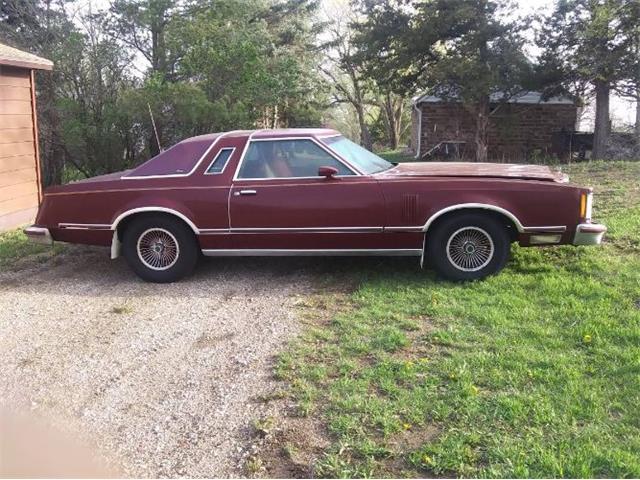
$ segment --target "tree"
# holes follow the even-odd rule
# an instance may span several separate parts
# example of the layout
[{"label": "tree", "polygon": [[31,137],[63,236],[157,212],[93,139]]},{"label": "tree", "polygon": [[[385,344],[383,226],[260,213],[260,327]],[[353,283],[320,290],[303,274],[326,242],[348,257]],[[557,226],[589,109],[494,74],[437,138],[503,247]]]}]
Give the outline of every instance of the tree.
[{"label": "tree", "polygon": [[354,16],[343,10],[339,12],[335,12],[331,15],[334,19],[327,30],[331,38],[322,45],[327,55],[322,70],[329,80],[333,88],[333,102],[337,104],[344,103],[348,104],[354,109],[359,127],[360,144],[368,149],[372,149],[372,141],[367,122],[367,109],[376,103],[373,94],[375,87],[375,82],[365,74],[357,57],[357,48],[353,40],[352,24],[356,21]]},{"label": "tree", "polygon": [[640,2],[635,2],[628,6],[624,14],[631,16],[633,20],[625,22],[630,29],[628,35],[632,37],[631,44],[631,48],[626,57],[625,70],[629,73],[618,88],[619,93],[624,96],[630,98],[636,102],[634,130],[636,145],[640,152]]},{"label": "tree", "polygon": [[596,107],[593,154],[593,158],[603,158],[606,151],[610,129],[609,106],[611,90],[617,88],[624,79],[630,77],[630,54],[633,50],[634,36],[640,18],[637,13],[637,0],[559,0],[553,13],[544,20],[543,28],[539,36],[538,43],[545,51],[542,61],[546,69],[557,72],[558,85],[568,90],[577,83],[589,84],[595,93]]},{"label": "tree", "polygon": [[207,4],[199,3],[186,10],[179,28],[179,35],[185,45],[183,57],[177,69],[177,78],[198,84],[216,110],[217,128],[221,129],[259,126],[265,128],[275,128],[283,126],[319,123],[320,117],[317,113],[322,93],[317,73],[318,57],[314,43],[316,30],[311,18],[315,3],[307,0],[291,0],[284,2],[229,0],[212,9]]},{"label": "tree", "polygon": [[[4,0],[0,4],[0,35],[4,41],[54,60],[54,70],[38,76],[37,83],[42,163],[45,185],[58,183],[71,176],[88,176],[128,168],[160,151],[149,118],[149,107],[154,112],[161,147],[167,147],[187,137],[207,132],[245,128],[319,125],[328,92],[319,75],[318,23],[315,19],[317,0],[112,0],[108,12],[90,13],[91,2],[79,7],[74,0]],[[141,58],[145,66],[137,72],[133,70]]]},{"label": "tree", "polygon": [[390,91],[379,94],[378,104],[384,124],[386,132],[388,146],[393,150],[398,149],[402,138],[410,125],[410,119],[406,112],[406,101],[403,96],[395,94]]},{"label": "tree", "polygon": [[181,44],[170,39],[172,22],[177,18],[183,3],[172,0],[113,0],[109,9],[110,29],[113,37],[129,48],[140,54],[148,63],[152,74],[159,74],[166,80],[173,74],[180,52],[171,47]]},{"label": "tree", "polygon": [[401,0],[363,0],[359,7],[365,19],[358,27],[359,34],[356,40],[367,69],[380,85],[391,85],[394,91],[406,93],[419,89],[429,91],[448,100],[458,101],[475,119],[476,161],[487,161],[487,136],[489,119],[498,109],[492,109],[492,97],[502,103],[523,90],[523,84],[531,71],[531,65],[523,53],[522,22],[506,19],[503,14],[509,3],[499,0],[439,0],[406,2]]},{"label": "tree", "polygon": [[[47,0],[35,2],[28,0],[5,0],[0,5],[0,37],[6,42],[52,60],[56,65],[64,51],[72,47],[75,25],[68,19],[65,10],[65,0]],[[62,82],[63,72],[57,68],[50,72],[38,73],[36,77],[38,96],[38,111],[40,147],[43,183],[47,185],[61,182],[63,174],[65,159],[64,145],[61,136],[59,112],[55,105],[58,87]]]}]

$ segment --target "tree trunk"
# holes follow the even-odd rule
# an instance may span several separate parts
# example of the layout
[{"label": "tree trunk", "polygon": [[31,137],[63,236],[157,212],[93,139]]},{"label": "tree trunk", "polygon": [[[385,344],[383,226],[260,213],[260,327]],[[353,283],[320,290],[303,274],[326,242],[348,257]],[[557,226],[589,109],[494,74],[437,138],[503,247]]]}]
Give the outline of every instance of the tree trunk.
[{"label": "tree trunk", "polygon": [[360,130],[360,144],[368,150],[372,150],[372,144],[368,126],[366,125],[364,108],[360,105],[356,105],[356,111],[358,119]]},{"label": "tree trunk", "polygon": [[639,86],[637,93],[638,91],[636,98],[636,108],[635,127],[635,129],[634,127],[636,146],[640,147],[640,88]]},{"label": "tree trunk", "polygon": [[[636,75],[634,79],[635,86],[636,100],[636,112],[634,134],[635,132],[635,142],[638,149],[640,149],[640,63],[638,63],[636,70]],[[635,48],[635,52],[636,58],[640,56],[640,31],[636,37]]]},{"label": "tree trunk", "polygon": [[397,150],[399,146],[402,133],[402,119],[404,107],[404,99],[400,96],[389,93],[387,93],[382,101],[379,101],[379,106],[382,112],[389,146],[392,150]]},{"label": "tree trunk", "polygon": [[381,102],[381,106],[383,113],[384,117],[384,121],[385,127],[387,131],[387,137],[389,145],[392,150],[396,150],[398,146],[398,138],[397,131],[395,127],[396,122],[395,119],[395,113],[393,101],[390,93],[387,93],[384,98],[383,102]]},{"label": "tree trunk", "polygon": [[397,98],[398,106],[394,110],[394,117],[393,128],[394,132],[393,143],[393,148],[395,151],[399,147],[402,134],[402,122],[404,110],[404,99],[401,97]]},{"label": "tree trunk", "polygon": [[601,159],[605,158],[610,130],[609,119],[610,85],[604,81],[599,80],[595,82],[596,98],[596,114],[594,132],[594,141],[592,153],[592,159]]},{"label": "tree trunk", "polygon": [[476,154],[475,156],[476,162],[486,162],[488,158],[488,149],[487,142],[489,118],[489,99],[488,97],[478,103],[476,114],[476,130],[475,134]]},{"label": "tree trunk", "polygon": [[55,106],[55,88],[54,81],[49,77],[44,77],[40,80],[42,86],[37,104],[38,112],[38,118],[40,125],[40,142],[42,181],[44,187],[62,184],[64,165],[64,153],[61,148],[62,140],[59,135],[60,127],[58,113]]}]

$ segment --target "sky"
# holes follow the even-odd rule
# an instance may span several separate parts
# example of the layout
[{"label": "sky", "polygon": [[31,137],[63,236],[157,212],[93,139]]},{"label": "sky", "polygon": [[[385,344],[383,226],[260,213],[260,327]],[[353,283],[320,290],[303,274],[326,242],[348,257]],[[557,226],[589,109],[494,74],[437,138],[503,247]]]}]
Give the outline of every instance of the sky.
[{"label": "sky", "polygon": [[[619,126],[625,124],[633,124],[635,117],[635,102],[613,95],[611,101],[611,110],[610,114],[614,125]],[[514,0],[516,7],[512,14],[515,16],[521,16],[536,13],[549,13],[553,6],[555,0]],[[102,10],[108,8],[111,0],[75,0],[75,9],[80,12],[91,9],[94,11]],[[591,130],[593,121],[593,105],[588,105],[586,111],[581,115],[580,130]],[[349,0],[321,0],[330,11],[336,3],[346,2]],[[535,56],[537,53],[535,46],[530,46],[528,52]],[[143,66],[140,70],[144,70]]]}]

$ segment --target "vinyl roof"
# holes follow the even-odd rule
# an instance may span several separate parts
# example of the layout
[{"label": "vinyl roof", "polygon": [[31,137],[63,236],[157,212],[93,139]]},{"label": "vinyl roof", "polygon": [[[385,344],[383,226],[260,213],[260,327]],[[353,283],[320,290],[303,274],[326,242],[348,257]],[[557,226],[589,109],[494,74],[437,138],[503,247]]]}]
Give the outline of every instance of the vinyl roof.
[{"label": "vinyl roof", "polygon": [[4,44],[0,44],[0,65],[4,65],[31,69],[52,70],[53,68],[53,62],[44,58],[32,54]]},{"label": "vinyl roof", "polygon": [[[530,104],[536,104],[540,103],[549,104],[565,104],[572,105],[574,104],[573,100],[567,97],[555,96],[549,98],[545,100],[542,99],[542,95],[540,92],[528,91],[516,95],[508,99],[506,103]],[[424,94],[426,95],[419,96],[415,101],[416,106],[421,103],[438,103],[448,101],[457,101],[454,99],[444,99],[438,96],[430,95]],[[504,94],[500,92],[497,92],[490,95],[491,102],[500,102],[504,98]]]}]

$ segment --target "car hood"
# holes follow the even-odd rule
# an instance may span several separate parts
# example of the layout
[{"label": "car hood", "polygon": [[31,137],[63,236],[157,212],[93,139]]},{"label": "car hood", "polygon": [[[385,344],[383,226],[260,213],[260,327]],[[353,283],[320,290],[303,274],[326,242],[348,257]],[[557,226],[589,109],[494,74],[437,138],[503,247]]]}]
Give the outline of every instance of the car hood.
[{"label": "car hood", "polygon": [[510,178],[551,181],[562,183],[567,183],[568,176],[560,172],[551,170],[548,166],[519,164],[487,163],[455,162],[407,162],[401,163],[390,169],[379,174],[384,177],[476,177],[499,178]]}]

